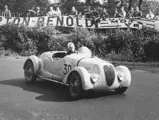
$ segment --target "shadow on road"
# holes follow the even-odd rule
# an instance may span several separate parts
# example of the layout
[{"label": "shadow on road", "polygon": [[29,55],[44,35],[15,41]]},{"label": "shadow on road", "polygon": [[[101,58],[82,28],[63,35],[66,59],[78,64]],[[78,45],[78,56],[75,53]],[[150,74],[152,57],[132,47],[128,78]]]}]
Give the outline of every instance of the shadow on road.
[{"label": "shadow on road", "polygon": [[[4,80],[0,81],[0,84],[3,85],[8,85],[22,88],[24,91],[28,91],[40,94],[43,94],[39,96],[35,96],[36,101],[37,100],[44,101],[63,102],[70,102],[71,100],[69,96],[69,94],[68,87],[64,85],[53,82],[42,80],[38,81],[34,84],[28,84],[26,83],[24,78],[20,78],[22,79],[16,79]],[[101,97],[117,95],[113,92],[98,92],[88,91],[84,93],[83,99],[90,99],[97,98]],[[126,96],[124,95],[120,95],[121,97]]]}]

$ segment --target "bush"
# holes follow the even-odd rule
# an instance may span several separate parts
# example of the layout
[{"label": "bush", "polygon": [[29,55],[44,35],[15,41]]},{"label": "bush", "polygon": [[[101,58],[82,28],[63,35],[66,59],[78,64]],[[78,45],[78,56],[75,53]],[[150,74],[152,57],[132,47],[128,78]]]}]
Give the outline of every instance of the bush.
[{"label": "bush", "polygon": [[4,38],[3,43],[4,49],[8,50],[9,48],[12,51],[16,52],[20,54],[26,51],[30,51],[29,55],[30,54],[35,54],[36,52],[36,46],[34,41],[28,37],[27,33],[28,29],[27,27],[19,27],[15,25],[9,24],[2,26],[1,29],[2,33],[5,37],[5,40]]},{"label": "bush", "polygon": [[113,29],[107,30],[104,32],[97,32],[93,30],[89,30],[84,28],[79,28],[73,29],[71,33],[67,34],[65,34],[57,29],[57,28],[51,26],[45,27],[41,29],[37,28],[29,28],[24,26],[20,27],[10,24],[8,24],[1,27],[2,35],[4,37],[1,37],[3,46],[5,50],[10,50],[19,54],[27,56],[33,54],[41,54],[42,52],[56,50],[66,50],[67,44],[69,42],[74,42],[77,49],[82,45],[86,46],[92,50],[93,54],[94,54],[99,57],[109,59],[107,60],[128,61],[158,61],[159,59],[159,54],[155,51],[159,51],[159,32],[154,29],[150,28],[144,28],[140,30],[131,30]]}]

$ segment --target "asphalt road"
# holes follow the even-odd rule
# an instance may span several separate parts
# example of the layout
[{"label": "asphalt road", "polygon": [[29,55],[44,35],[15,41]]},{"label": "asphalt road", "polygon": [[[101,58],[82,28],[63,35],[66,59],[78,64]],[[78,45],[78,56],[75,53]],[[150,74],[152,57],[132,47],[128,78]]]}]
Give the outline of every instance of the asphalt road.
[{"label": "asphalt road", "polygon": [[76,101],[70,101],[68,97],[68,88],[62,85],[48,81],[40,80],[34,85],[29,85],[25,83],[22,66],[24,61],[23,59],[18,60],[10,58],[1,58],[0,61],[0,120],[159,120],[159,74],[141,70],[133,69],[131,70],[132,76],[132,83],[130,87],[125,94],[121,95],[116,95],[109,93],[101,93],[103,94],[89,92],[87,96],[80,100]]}]

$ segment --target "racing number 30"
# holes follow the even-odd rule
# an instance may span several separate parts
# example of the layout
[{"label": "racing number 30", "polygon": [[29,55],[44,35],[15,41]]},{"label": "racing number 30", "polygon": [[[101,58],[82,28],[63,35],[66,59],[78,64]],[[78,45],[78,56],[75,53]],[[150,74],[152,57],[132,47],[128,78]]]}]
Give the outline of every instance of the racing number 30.
[{"label": "racing number 30", "polygon": [[65,74],[69,73],[72,68],[72,66],[68,64],[64,64],[64,69],[63,74]]}]

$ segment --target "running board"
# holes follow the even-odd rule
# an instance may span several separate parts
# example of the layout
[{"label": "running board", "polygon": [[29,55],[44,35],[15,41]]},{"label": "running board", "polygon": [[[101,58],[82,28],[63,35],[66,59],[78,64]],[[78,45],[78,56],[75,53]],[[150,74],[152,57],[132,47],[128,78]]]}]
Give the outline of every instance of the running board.
[{"label": "running board", "polygon": [[57,83],[64,85],[69,86],[69,85],[62,82],[61,82],[51,79],[40,76],[38,76],[38,78],[43,79]]}]

